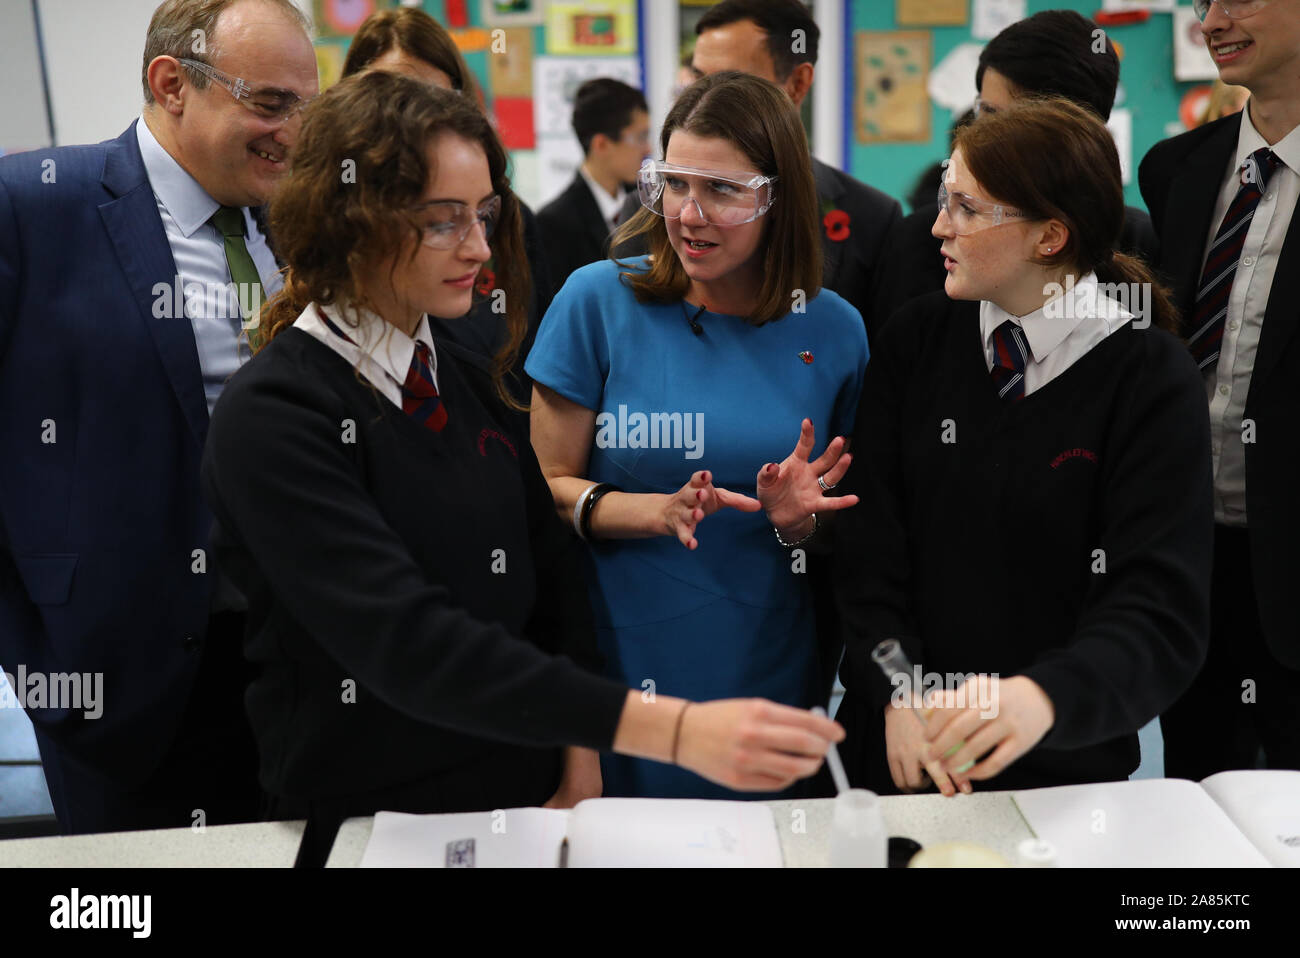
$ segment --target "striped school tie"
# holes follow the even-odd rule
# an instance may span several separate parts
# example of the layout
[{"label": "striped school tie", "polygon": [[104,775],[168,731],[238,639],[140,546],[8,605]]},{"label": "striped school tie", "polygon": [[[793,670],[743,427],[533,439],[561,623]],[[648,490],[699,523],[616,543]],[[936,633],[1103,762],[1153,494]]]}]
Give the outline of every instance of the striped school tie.
[{"label": "striped school tie", "polygon": [[1202,271],[1195,303],[1192,326],[1194,331],[1188,339],[1188,346],[1202,371],[1218,360],[1231,290],[1249,227],[1271,175],[1282,162],[1269,148],[1261,148],[1250,155],[1241,170],[1241,185],[1218,230]]},{"label": "striped school tie", "polygon": [[[448,416],[433,380],[430,348],[424,343],[415,339],[413,352],[405,381],[401,387],[403,411],[431,430],[439,433],[447,423]],[[356,345],[353,339],[317,307],[317,316],[328,329],[351,344]]]},{"label": "striped school tie", "polygon": [[990,372],[1001,399],[1015,402],[1025,397],[1025,368],[1031,352],[1022,328],[1010,320],[1006,320],[994,330],[992,337],[994,352],[993,364]]},{"label": "striped school tie", "polygon": [[404,412],[434,432],[442,431],[449,417],[433,380],[430,348],[417,339],[405,382],[402,388]]}]

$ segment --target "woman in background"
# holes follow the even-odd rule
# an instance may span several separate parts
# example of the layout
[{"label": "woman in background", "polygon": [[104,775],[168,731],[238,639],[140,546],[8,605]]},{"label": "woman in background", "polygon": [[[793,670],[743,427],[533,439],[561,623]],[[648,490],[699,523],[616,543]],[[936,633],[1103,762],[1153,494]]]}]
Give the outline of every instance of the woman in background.
[{"label": "woman in background", "polygon": [[[941,239],[947,274],[945,289],[904,306],[876,344],[862,393],[853,449],[858,462],[844,483],[862,499],[836,526],[837,589],[846,629],[845,698],[837,715],[850,733],[844,761],[855,784],[881,791],[922,788],[922,768],[946,795],[992,778],[1001,789],[1125,779],[1139,764],[1137,731],[1187,688],[1206,654],[1212,521],[1208,417],[1202,380],[1186,348],[1170,333],[1176,316],[1165,294],[1142,262],[1115,250],[1125,215],[1120,167],[1114,141],[1097,115],[1063,99],[1019,103],[960,130],[942,185],[933,233]],[[925,733],[869,657],[877,642],[897,638],[923,676],[978,675],[940,699]]]},{"label": "woman in background", "polygon": [[[858,311],[821,285],[819,214],[805,135],[789,98],[773,84],[753,76],[724,71],[695,82],[678,99],[662,128],[662,158],[643,165],[638,183],[643,207],[614,242],[645,232],[652,254],[624,264],[609,259],[577,270],[554,299],[526,367],[534,381],[533,442],[559,512],[589,544],[591,586],[599,640],[611,678],[653,693],[705,698],[755,695],[803,708],[826,704],[805,552],[829,514],[857,500],[828,494],[850,462],[840,435],[850,430],[868,350]],[[717,798],[735,795],[673,769],[623,756],[606,756],[602,764],[606,795]],[[731,490],[756,488],[756,498]]]},{"label": "woman in background", "polygon": [[[440,88],[455,91],[483,111],[481,90],[449,32],[420,8],[408,7],[375,12],[363,22],[351,41],[342,71],[343,78],[368,70],[382,70],[410,76]],[[496,283],[497,265],[491,261],[481,270],[468,323],[430,316],[430,324],[436,336],[446,338],[482,355],[499,361],[510,345],[504,311],[493,300],[494,291],[503,288]],[[527,405],[532,389],[522,363],[532,346],[540,319],[549,307],[554,291],[550,284],[535,214],[526,204],[518,200],[523,222],[524,254],[531,266],[532,283],[527,295],[527,322],[522,341],[513,352],[515,358],[508,381],[512,395],[522,405]],[[519,420],[526,434],[529,417],[522,414]]]},{"label": "woman in background", "polygon": [[[509,340],[519,342],[528,272],[522,254],[519,210],[506,177],[507,156],[484,115],[464,98],[399,75],[376,70],[342,81],[306,111],[293,167],[271,204],[270,220],[288,270],[284,289],[263,311],[267,343],[229,383],[213,414],[203,466],[204,489],[220,525],[215,541],[220,561],[250,602],[246,655],[259,671],[245,698],[259,748],[262,786],[274,797],[273,817],[307,817],[326,836],[345,817],[385,810],[445,812],[537,805],[565,806],[599,793],[559,748],[569,744],[675,763],[735,787],[771,790],[814,772],[838,725],[797,710],[758,701],[697,704],[663,695],[652,701],[598,675],[589,609],[569,541],[526,440],[510,427],[502,369],[431,335],[427,315],[463,322],[482,264],[495,257],[507,293]],[[355,162],[355,178],[338,176],[346,160]]]}]

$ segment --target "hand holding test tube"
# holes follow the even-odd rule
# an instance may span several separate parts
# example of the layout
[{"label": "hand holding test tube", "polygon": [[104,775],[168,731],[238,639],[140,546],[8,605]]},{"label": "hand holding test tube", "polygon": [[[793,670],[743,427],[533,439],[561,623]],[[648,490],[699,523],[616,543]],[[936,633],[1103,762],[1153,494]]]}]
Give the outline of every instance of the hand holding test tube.
[{"label": "hand holding test tube", "polygon": [[[888,639],[879,643],[872,651],[871,658],[881,669],[891,684],[903,686],[913,692],[913,667],[897,639]],[[916,716],[922,727],[928,732],[928,719],[935,709],[927,707],[922,703],[922,708],[908,707],[909,711]],[[962,741],[953,746],[943,755],[946,759],[961,749],[966,742]],[[972,760],[955,770],[958,773],[965,773],[977,763]]]}]

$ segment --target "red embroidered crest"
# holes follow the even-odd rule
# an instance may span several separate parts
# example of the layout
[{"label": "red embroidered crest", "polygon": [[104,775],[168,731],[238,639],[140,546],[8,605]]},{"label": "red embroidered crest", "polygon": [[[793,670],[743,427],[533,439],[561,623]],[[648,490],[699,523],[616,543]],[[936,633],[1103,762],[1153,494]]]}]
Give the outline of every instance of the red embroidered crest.
[{"label": "red embroidered crest", "polygon": [[496,439],[503,443],[507,448],[513,457],[518,458],[518,454],[514,445],[508,437],[493,429],[485,428],[481,430],[478,440],[478,449],[481,456],[486,456],[486,443],[488,439]]},{"label": "red embroidered crest", "polygon": [[1053,470],[1058,468],[1065,462],[1070,459],[1081,458],[1093,463],[1098,463],[1098,457],[1096,453],[1089,449],[1076,447],[1076,448],[1064,450],[1051,461],[1050,466]]}]

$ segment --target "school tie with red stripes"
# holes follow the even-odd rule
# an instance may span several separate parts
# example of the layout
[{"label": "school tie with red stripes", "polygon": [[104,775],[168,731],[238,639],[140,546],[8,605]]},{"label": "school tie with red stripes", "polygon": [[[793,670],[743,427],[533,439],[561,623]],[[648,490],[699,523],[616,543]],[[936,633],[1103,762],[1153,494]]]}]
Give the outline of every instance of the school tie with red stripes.
[{"label": "school tie with red stripes", "polygon": [[1025,370],[1031,351],[1022,328],[1010,320],[1006,320],[993,331],[992,340],[994,356],[990,372],[1000,398],[1009,401],[1018,401],[1025,396]]},{"label": "school tie with red stripes", "polygon": [[1241,185],[1218,230],[1202,271],[1193,314],[1192,331],[1187,344],[1202,371],[1216,361],[1219,356],[1231,291],[1248,231],[1271,174],[1282,162],[1269,148],[1261,148],[1250,155],[1241,170]]},{"label": "school tie with red stripes", "polygon": [[441,431],[447,423],[448,415],[433,380],[430,348],[417,339],[405,382],[402,387],[403,409],[409,416],[435,432]]}]

